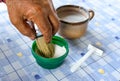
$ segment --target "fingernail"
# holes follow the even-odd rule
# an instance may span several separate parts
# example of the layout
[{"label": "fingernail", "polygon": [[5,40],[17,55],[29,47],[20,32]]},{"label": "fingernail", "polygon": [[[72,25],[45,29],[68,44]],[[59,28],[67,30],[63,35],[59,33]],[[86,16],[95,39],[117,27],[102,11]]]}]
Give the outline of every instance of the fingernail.
[{"label": "fingernail", "polygon": [[49,41],[47,38],[46,43],[50,43],[50,39]]},{"label": "fingernail", "polygon": [[35,39],[35,35],[31,35],[30,39],[34,40]]},{"label": "fingernail", "polygon": [[45,39],[47,43],[50,43],[51,39],[47,38]]}]

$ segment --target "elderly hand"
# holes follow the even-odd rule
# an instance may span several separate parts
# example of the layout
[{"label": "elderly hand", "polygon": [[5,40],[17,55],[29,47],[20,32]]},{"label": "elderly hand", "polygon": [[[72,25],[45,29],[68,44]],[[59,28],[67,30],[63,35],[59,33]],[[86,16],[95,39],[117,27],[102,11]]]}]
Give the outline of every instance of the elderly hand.
[{"label": "elderly hand", "polygon": [[[9,16],[12,23],[22,34],[27,36],[31,38],[31,39],[35,39],[36,33],[33,23],[34,25],[35,23],[43,35],[46,41],[46,42],[50,42],[51,39],[54,34],[58,31],[59,23],[57,16],[53,7],[52,1],[50,0],[6,0],[6,4],[8,9]],[[27,21],[31,21],[31,23],[30,24],[28,23],[27,22]],[[29,25],[31,24],[32,24],[33,25]]]}]

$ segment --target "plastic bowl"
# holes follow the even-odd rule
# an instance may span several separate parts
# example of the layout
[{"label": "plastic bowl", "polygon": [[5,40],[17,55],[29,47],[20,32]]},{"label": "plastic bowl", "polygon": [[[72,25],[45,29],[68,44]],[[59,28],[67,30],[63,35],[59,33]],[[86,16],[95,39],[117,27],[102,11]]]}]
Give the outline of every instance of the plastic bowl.
[{"label": "plastic bowl", "polygon": [[64,46],[66,50],[66,53],[59,57],[55,58],[46,58],[39,55],[34,51],[37,49],[36,42],[35,40],[32,45],[32,49],[31,50],[33,55],[36,60],[37,64],[44,68],[49,69],[53,69],[59,67],[64,61],[64,60],[68,54],[69,51],[68,44],[63,38],[57,36],[53,36],[52,41],[52,43],[60,46]]}]

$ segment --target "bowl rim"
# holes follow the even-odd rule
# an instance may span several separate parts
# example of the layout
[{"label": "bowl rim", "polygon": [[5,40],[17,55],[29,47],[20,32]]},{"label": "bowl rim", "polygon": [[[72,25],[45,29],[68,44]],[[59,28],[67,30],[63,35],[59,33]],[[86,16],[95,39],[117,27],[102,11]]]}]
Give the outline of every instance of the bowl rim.
[{"label": "bowl rim", "polygon": [[[56,60],[60,58],[65,58],[68,55],[68,52],[69,52],[68,44],[67,41],[62,38],[57,36],[53,36],[53,38],[52,39],[58,39],[62,41],[66,44],[66,47],[64,46],[66,50],[66,52],[62,56],[56,57],[55,58],[48,58],[41,56],[36,53],[34,49],[35,49],[34,46],[36,46],[36,40],[34,40],[34,42],[32,43],[32,48],[31,51],[32,51],[32,54],[34,56],[35,59],[37,58],[34,56],[34,54],[37,55],[38,58],[41,58],[43,60],[49,61],[49,60]],[[33,54],[34,53],[34,54]]]}]

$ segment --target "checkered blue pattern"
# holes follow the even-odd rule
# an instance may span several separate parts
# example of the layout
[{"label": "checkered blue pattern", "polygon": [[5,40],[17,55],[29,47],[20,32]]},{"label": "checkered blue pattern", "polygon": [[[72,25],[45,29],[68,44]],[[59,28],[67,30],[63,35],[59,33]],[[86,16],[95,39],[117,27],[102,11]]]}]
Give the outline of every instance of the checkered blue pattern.
[{"label": "checkered blue pattern", "polygon": [[[6,6],[4,3],[0,3],[0,81],[120,81],[120,22],[120,8],[119,3],[120,5],[120,0],[101,0],[103,1],[97,0],[53,0],[53,2],[56,9],[60,6],[68,4],[72,4],[81,6],[87,9],[91,9],[95,12],[95,16],[94,17],[89,23],[87,31],[85,35],[79,39],[73,40],[65,40],[68,42],[69,46],[69,54],[64,63],[59,67],[55,69],[50,70],[46,69],[43,68],[38,65],[37,64],[31,53],[31,45],[33,41],[19,33],[17,29],[12,25],[9,19]],[[96,46],[98,45],[96,44],[100,44],[99,48],[103,50],[104,52],[103,56],[101,56],[93,55],[86,60],[79,68],[78,70],[73,73],[70,70],[71,66],[79,59],[88,51],[87,48],[88,44],[92,44]],[[100,74],[97,70],[102,69],[106,72],[104,74]],[[22,54],[22,56],[18,56],[17,54]]]}]

